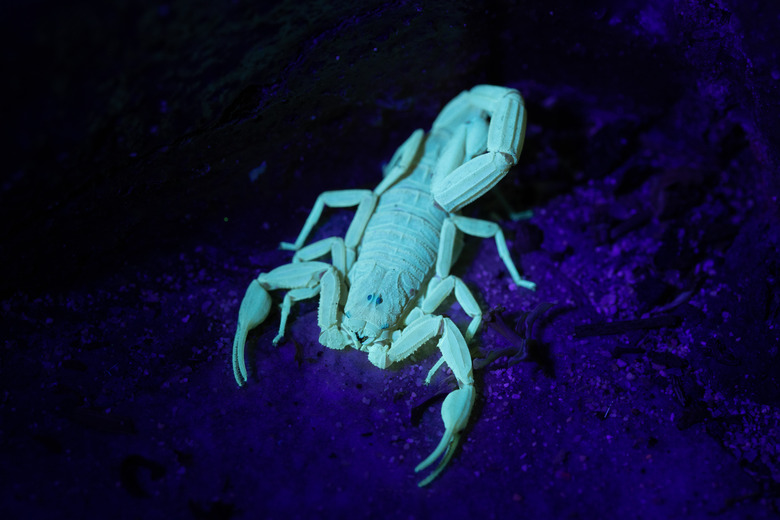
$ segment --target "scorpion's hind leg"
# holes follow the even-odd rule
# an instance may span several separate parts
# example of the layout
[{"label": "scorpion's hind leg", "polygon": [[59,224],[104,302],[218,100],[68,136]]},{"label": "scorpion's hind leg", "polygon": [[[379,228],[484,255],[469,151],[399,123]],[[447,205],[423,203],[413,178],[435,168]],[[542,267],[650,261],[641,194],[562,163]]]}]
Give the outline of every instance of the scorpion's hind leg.
[{"label": "scorpion's hind leg", "polygon": [[242,386],[248,381],[248,374],[245,362],[245,345],[248,332],[262,323],[268,316],[271,305],[271,298],[268,291],[279,289],[290,289],[282,305],[282,314],[279,332],[274,341],[275,345],[283,335],[286,322],[293,302],[316,295],[320,291],[320,279],[330,271],[335,271],[335,267],[323,262],[299,262],[279,267],[268,273],[263,273],[250,283],[240,307],[237,328],[232,350],[232,365],[237,385]]},{"label": "scorpion's hind leg", "polygon": [[441,412],[445,428],[445,433],[435,450],[414,469],[416,473],[432,465],[440,457],[439,463],[431,473],[417,485],[421,487],[426,485],[436,478],[445,468],[455,452],[459,442],[461,432],[466,426],[475,402],[475,393],[471,357],[463,335],[449,318],[443,318],[442,323],[443,332],[439,345],[443,358],[452,371],[458,383],[459,388],[448,395],[443,402]]}]

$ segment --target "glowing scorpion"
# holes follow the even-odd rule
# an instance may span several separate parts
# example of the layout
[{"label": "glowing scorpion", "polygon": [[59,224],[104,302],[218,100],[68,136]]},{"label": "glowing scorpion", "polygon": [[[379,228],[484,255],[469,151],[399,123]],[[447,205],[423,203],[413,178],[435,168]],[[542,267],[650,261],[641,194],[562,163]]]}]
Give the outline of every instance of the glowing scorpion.
[{"label": "glowing scorpion", "polygon": [[[244,351],[248,331],[265,321],[271,306],[270,290],[288,289],[281,306],[281,323],[274,345],[282,338],[292,303],[319,295],[318,321],[321,345],[337,350],[349,346],[368,353],[369,361],[383,369],[408,357],[429,340],[437,338],[442,357],[429,371],[426,384],[445,362],[456,378],[458,388],[447,395],[441,409],[445,431],[436,449],[414,469],[419,472],[439,460],[437,467],[418,485],[425,486],[441,473],[452,457],[476,400],[471,357],[467,344],[481,324],[482,312],[463,280],[449,273],[462,245],[462,234],[495,239],[498,252],[516,285],[534,290],[535,284],[521,278],[509,254],[502,229],[494,222],[461,216],[458,211],[490,190],[518,160],[524,139],[526,119],[523,99],[515,89],[481,84],[458,95],[447,104],[435,120],[429,134],[418,128],[401,146],[384,169],[384,178],[374,190],[360,189],[330,191],[320,194],[295,243],[282,243],[281,248],[296,251],[291,263],[261,274],[250,283],[240,307],[232,361],[235,378],[240,386],[248,382]],[[345,237],[331,237],[303,246],[325,207],[339,208],[358,207]],[[471,320],[464,335],[449,318],[434,313],[452,293]]]}]

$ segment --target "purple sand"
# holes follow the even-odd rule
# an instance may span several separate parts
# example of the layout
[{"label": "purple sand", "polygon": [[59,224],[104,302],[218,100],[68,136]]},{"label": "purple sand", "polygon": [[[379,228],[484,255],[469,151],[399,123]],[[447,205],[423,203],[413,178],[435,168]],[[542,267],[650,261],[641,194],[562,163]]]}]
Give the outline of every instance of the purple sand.
[{"label": "purple sand", "polygon": [[[3,96],[8,149],[0,199],[4,279],[0,285],[0,381],[0,517],[11,518],[778,518],[780,506],[778,219],[780,118],[779,9],[770,2],[636,1],[584,7],[572,2],[544,2],[544,9],[506,1],[473,5],[433,2],[285,3],[263,9],[239,2],[209,5],[123,1],[106,4],[41,2],[3,7],[10,91]],[[315,301],[295,306],[285,340],[274,349],[278,311],[248,337],[250,384],[239,390],[230,371],[230,352],[240,298],[252,277],[291,260],[277,243],[294,239],[318,193],[326,189],[371,188],[381,180],[381,165],[416,127],[428,128],[444,102],[479,82],[512,86],[524,95],[530,119],[521,161],[497,187],[463,213],[500,222],[521,273],[539,286],[535,293],[513,286],[492,242],[469,239],[456,269],[486,311],[498,308],[507,325],[544,302],[557,304],[535,322],[528,360],[512,365],[503,357],[476,372],[477,404],[459,449],[446,471],[427,488],[418,489],[414,466],[434,449],[443,430],[437,400],[415,409],[435,392],[422,381],[437,357],[431,348],[396,368],[381,372],[356,350],[332,351],[319,345]],[[487,324],[474,340],[474,355],[517,345]],[[310,239],[344,234],[353,213],[331,210]],[[466,318],[456,304],[443,311],[462,324]],[[509,212],[531,209],[531,219],[512,221]]]}]

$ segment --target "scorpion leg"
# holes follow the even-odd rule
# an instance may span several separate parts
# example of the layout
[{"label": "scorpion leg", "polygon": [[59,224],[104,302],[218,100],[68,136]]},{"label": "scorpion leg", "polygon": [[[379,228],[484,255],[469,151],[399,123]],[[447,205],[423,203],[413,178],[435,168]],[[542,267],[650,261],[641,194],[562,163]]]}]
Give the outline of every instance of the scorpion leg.
[{"label": "scorpion leg", "polygon": [[281,308],[281,315],[279,329],[277,334],[271,342],[275,347],[282,338],[283,338],[287,322],[292,305],[295,302],[310,298],[320,293],[320,287],[314,287],[310,288],[299,288],[291,289],[285,294]]},{"label": "scorpion leg", "polygon": [[518,286],[531,290],[535,290],[536,284],[521,277],[509,253],[504,235],[499,225],[494,222],[456,215],[448,218],[443,227],[442,234],[442,241],[445,234],[445,227],[452,225],[464,233],[468,235],[484,238],[494,238],[500,258],[502,259],[514,282]]},{"label": "scorpion leg", "polygon": [[308,245],[298,250],[293,257],[292,263],[316,260],[330,253],[332,265],[344,276],[347,272],[346,261],[346,249],[344,241],[341,237],[330,237]]},{"label": "scorpion leg", "polygon": [[282,318],[279,333],[275,339],[274,344],[283,335],[284,327],[292,301],[308,295],[313,296],[318,290],[321,278],[330,270],[336,271],[334,267],[329,264],[321,262],[300,262],[281,266],[268,273],[263,273],[250,283],[240,307],[236,333],[234,339],[232,355],[232,362],[235,379],[240,387],[248,381],[248,374],[245,362],[245,344],[249,330],[258,326],[266,319],[270,310],[271,299],[267,291],[279,289],[291,289],[295,292],[286,306],[282,304]]},{"label": "scorpion leg", "polygon": [[298,249],[293,257],[293,262],[306,261],[312,261],[331,253],[332,263],[344,277],[354,262],[356,254],[355,250],[362,236],[366,226],[376,206],[378,196],[373,194],[366,194],[359,204],[354,217],[347,231],[345,238],[337,237],[331,237],[323,239]]},{"label": "scorpion leg", "polygon": [[346,265],[344,275],[351,269],[356,257],[356,249],[362,238],[366,227],[375,209],[379,196],[375,193],[368,192],[360,201],[354,217],[348,229],[344,239],[346,250]]},{"label": "scorpion leg", "polygon": [[[456,299],[466,314],[472,318],[465,335],[464,339],[468,343],[477,331],[481,323],[482,317],[482,312],[471,292],[462,280],[458,277],[451,275],[445,278],[436,284],[432,283],[429,288],[421,305],[421,309],[425,314],[433,313],[454,290]],[[446,360],[443,356],[429,371],[426,378],[425,383],[429,384],[433,376]]]},{"label": "scorpion leg", "polygon": [[[329,191],[320,194],[317,199],[299,235],[294,243],[281,242],[280,248],[286,250],[294,250],[296,251],[302,247],[310,233],[319,220],[325,207],[338,208],[344,208],[358,206],[368,197],[370,198],[373,194],[370,190],[350,189],[345,190]],[[361,229],[359,235],[363,236]]]}]

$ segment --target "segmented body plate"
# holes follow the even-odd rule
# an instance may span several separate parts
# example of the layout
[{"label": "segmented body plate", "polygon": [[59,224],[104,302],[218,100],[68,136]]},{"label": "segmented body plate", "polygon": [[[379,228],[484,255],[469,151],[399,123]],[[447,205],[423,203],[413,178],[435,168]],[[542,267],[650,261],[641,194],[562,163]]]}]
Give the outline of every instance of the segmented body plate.
[{"label": "segmented body plate", "polygon": [[357,271],[377,265],[388,271],[406,274],[404,284],[411,284],[410,288],[419,289],[435,265],[438,252],[441,226],[448,215],[446,211],[436,206],[430,191],[430,184],[426,180],[429,168],[422,165],[410,176],[402,180],[382,195],[376,209],[367,226],[355,267]]}]

